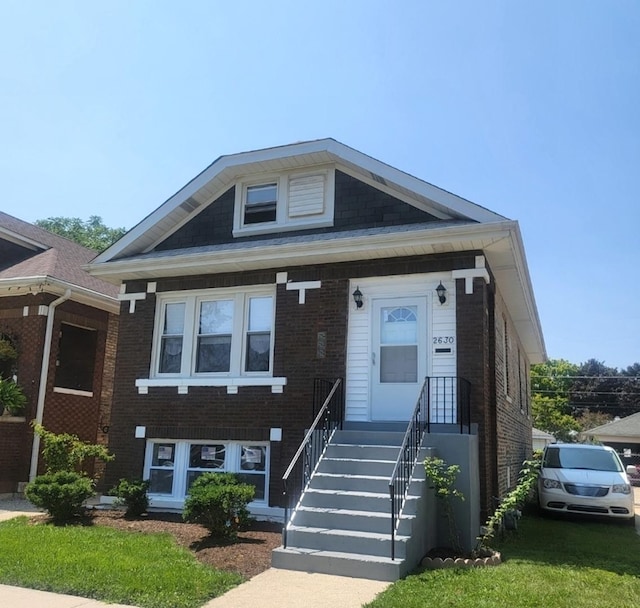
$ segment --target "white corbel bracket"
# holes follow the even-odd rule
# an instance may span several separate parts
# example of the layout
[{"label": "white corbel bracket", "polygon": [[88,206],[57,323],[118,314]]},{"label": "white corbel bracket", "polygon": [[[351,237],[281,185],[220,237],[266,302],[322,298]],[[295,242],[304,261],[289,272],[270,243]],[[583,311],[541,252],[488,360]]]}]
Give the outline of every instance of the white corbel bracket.
[{"label": "white corbel bracket", "polygon": [[483,278],[486,284],[490,284],[490,276],[485,267],[485,260],[484,256],[476,256],[475,263],[475,268],[469,269],[452,270],[452,279],[465,279],[465,294],[473,294],[473,278]]},{"label": "white corbel bracket", "polygon": [[131,314],[135,313],[135,309],[136,301],[146,299],[146,293],[118,293],[118,299],[122,301],[129,301],[129,313]]},{"label": "white corbel bracket", "polygon": [[146,295],[149,293],[156,293],[157,283],[155,282],[148,282],[146,292],[126,293],[126,285],[122,284],[120,287],[120,292],[118,295],[118,299],[122,301],[129,301],[129,313],[131,314],[135,313],[136,301],[146,299]]},{"label": "white corbel bracket", "polygon": [[286,285],[286,291],[297,290],[299,293],[299,304],[305,304],[305,295],[307,289],[317,289],[321,287],[321,281],[303,281],[301,282],[288,282]]}]

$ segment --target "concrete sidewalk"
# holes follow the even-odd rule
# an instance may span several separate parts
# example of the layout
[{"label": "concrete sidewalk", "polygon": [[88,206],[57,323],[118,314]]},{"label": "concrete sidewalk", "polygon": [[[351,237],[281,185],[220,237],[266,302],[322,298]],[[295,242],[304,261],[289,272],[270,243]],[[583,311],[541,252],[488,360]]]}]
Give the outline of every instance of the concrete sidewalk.
[{"label": "concrete sidewalk", "polygon": [[[389,583],[342,577],[274,569],[269,569],[223,595],[208,602],[203,608],[283,608],[331,608],[337,606],[344,608],[359,608],[365,603],[373,600],[377,593],[385,589]],[[136,608],[117,604],[107,604],[97,601],[74,596],[44,592],[30,589],[0,585],[0,607],[5,608]]]}]

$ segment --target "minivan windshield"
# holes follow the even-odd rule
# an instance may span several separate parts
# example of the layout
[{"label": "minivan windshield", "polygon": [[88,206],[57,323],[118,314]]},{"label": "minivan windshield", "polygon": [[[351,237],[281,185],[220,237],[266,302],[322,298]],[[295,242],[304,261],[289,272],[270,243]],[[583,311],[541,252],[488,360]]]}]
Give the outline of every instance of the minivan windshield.
[{"label": "minivan windshield", "polygon": [[618,458],[616,458],[615,454],[607,450],[598,450],[574,447],[570,448],[564,448],[561,446],[555,446],[546,448],[544,460],[542,466],[549,468],[558,468],[581,469],[604,471],[617,471],[619,472],[623,470]]}]

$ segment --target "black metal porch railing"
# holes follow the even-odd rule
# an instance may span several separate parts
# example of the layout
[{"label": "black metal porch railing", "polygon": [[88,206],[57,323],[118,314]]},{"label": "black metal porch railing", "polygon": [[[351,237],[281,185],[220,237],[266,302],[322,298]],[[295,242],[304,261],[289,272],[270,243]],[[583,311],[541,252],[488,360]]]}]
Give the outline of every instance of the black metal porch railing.
[{"label": "black metal porch railing", "polygon": [[455,425],[461,434],[470,433],[470,383],[462,378],[450,377],[426,377],[413,413],[408,425],[398,457],[389,482],[389,489],[391,508],[391,559],[395,560],[395,535],[398,522],[411,479],[425,431],[431,432],[433,425]]},{"label": "black metal porch railing", "polygon": [[283,547],[287,548],[287,529],[289,522],[289,515],[295,508],[314,470],[333,434],[336,429],[341,428],[344,417],[344,397],[342,387],[342,378],[334,380],[314,379],[314,413],[317,409],[316,404],[321,404],[315,418],[282,478],[283,483],[284,509]]}]

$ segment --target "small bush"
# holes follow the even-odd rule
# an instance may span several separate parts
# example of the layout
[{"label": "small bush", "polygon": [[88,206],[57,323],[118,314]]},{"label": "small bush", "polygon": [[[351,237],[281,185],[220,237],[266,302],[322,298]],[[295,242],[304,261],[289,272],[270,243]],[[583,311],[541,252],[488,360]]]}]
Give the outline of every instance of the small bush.
[{"label": "small bush", "polygon": [[149,481],[143,480],[135,480],[131,481],[124,479],[120,479],[119,483],[113,488],[112,493],[117,497],[115,505],[125,505],[127,509],[125,513],[127,517],[139,517],[147,511],[149,506],[149,500],[147,494],[149,487]]},{"label": "small bush", "polygon": [[38,507],[45,509],[56,523],[67,523],[75,517],[82,515],[84,501],[95,495],[93,483],[91,479],[74,472],[62,471],[55,473],[50,473],[36,477],[33,482],[29,483],[24,491],[28,500]]},{"label": "small bush", "polygon": [[212,536],[232,539],[236,537],[238,530],[246,526],[250,520],[247,504],[253,500],[255,493],[255,488],[250,485],[241,483],[235,474],[228,473],[205,473],[196,479],[190,489],[190,493],[185,502],[183,517],[185,521],[204,525],[210,532]]},{"label": "small bush", "polygon": [[25,395],[20,386],[18,385],[12,380],[0,378],[0,410],[5,409],[10,415],[14,416],[21,415],[24,411],[27,400]]},{"label": "small bush", "polygon": [[47,473],[54,473],[62,471],[83,471],[86,461],[93,458],[107,462],[114,460],[114,456],[110,454],[105,446],[97,444],[92,444],[81,441],[76,435],[65,433],[57,434],[47,430],[40,424],[33,421],[32,425],[35,432],[41,437],[43,445],[42,456],[45,463]]}]

